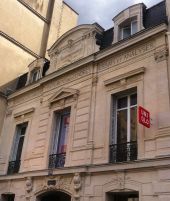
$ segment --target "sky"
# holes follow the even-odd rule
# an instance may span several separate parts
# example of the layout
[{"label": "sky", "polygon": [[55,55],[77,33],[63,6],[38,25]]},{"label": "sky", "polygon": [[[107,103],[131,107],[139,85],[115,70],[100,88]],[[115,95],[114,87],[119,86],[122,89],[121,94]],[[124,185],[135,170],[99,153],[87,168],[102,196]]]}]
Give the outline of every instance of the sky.
[{"label": "sky", "polygon": [[100,24],[103,28],[107,29],[113,26],[113,22],[112,21],[113,17],[117,15],[120,12],[130,6],[141,2],[145,4],[148,8],[162,1],[160,0],[65,0],[65,2],[69,5],[75,10],[79,13],[79,17],[78,24],[90,24],[96,22]]}]

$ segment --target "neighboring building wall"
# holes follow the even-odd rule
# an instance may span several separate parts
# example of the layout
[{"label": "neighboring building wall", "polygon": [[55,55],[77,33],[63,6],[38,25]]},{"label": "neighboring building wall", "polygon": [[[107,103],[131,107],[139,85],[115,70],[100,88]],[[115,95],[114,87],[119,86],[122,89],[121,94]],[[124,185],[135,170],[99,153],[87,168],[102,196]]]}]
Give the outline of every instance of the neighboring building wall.
[{"label": "neighboring building wall", "polygon": [[[10,0],[7,2],[4,0],[0,1],[1,14],[1,18],[0,29],[2,32],[0,33],[1,37],[0,41],[1,45],[0,56],[1,61],[3,61],[3,68],[1,68],[0,73],[4,75],[0,82],[0,86],[14,79],[28,70],[27,67],[29,63],[39,57],[44,57],[48,48],[55,42],[60,35],[59,33],[60,26],[64,26],[66,31],[73,27],[77,25],[77,15],[72,9],[68,7],[68,13],[64,13],[64,15],[68,15],[70,19],[73,18],[73,19],[66,22],[61,22],[62,16],[63,16],[62,11],[63,4],[62,0],[54,0],[54,10],[53,7],[53,1],[22,1],[24,0],[16,1]],[[50,24],[50,18],[52,18],[52,23]],[[21,51],[22,53],[24,56],[21,55]],[[20,56],[18,59],[18,54]]]},{"label": "neighboring building wall", "polygon": [[[74,27],[71,25],[77,24],[77,17],[70,7],[64,2],[63,4],[63,8],[61,18],[62,16],[61,21],[61,25],[59,31],[59,36],[62,36],[68,29],[69,26],[69,30],[70,29]],[[69,25],[68,23],[69,21]]]}]

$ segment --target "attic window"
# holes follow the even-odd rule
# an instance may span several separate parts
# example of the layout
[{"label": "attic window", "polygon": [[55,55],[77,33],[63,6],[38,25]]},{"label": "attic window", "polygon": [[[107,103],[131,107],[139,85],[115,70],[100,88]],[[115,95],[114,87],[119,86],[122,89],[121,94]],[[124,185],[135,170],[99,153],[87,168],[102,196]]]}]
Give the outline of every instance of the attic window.
[{"label": "attic window", "polygon": [[125,39],[126,38],[136,33],[137,31],[137,20],[136,18],[132,18],[130,19],[129,19],[123,22],[119,27],[119,40]]},{"label": "attic window", "polygon": [[40,69],[35,69],[31,71],[30,83],[32,83],[36,81],[40,78]]}]

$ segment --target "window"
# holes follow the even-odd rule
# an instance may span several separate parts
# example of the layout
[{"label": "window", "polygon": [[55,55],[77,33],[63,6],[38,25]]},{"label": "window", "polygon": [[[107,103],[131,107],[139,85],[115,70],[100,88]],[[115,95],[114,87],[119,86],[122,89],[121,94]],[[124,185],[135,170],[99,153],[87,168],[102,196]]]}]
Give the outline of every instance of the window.
[{"label": "window", "polygon": [[113,201],[111,200],[118,201],[139,201],[139,193],[137,192],[118,192],[116,193],[108,193],[107,198],[108,196],[108,201]]},{"label": "window", "polygon": [[20,162],[22,151],[24,141],[27,125],[29,123],[25,123],[17,125],[16,129],[16,133],[13,146],[11,155],[11,159],[9,163],[8,170],[8,174],[10,174],[17,173],[19,170],[20,166]]},{"label": "window", "polygon": [[40,78],[40,70],[39,69],[35,69],[31,71],[30,83],[32,83],[36,81]]},{"label": "window", "polygon": [[120,30],[119,37],[120,41],[122,39],[124,39],[136,33],[137,31],[137,20],[135,19],[131,20],[133,19],[129,20],[127,20],[124,22],[119,26]]},{"label": "window", "polygon": [[59,167],[63,167],[65,163],[65,159],[67,146],[67,141],[69,129],[70,119],[70,108],[67,108],[63,110],[55,113],[55,120],[54,135],[52,143],[52,153],[49,158],[49,166],[50,168]]},{"label": "window", "polygon": [[112,143],[110,147],[110,158],[111,162],[118,162],[137,159],[137,94],[136,92],[132,92],[124,95],[113,96],[113,103],[112,110],[113,108],[112,115],[112,134],[111,139],[112,137]]},{"label": "window", "polygon": [[15,196],[16,195],[11,193],[9,194],[2,194],[2,195],[1,198],[2,196],[2,201],[14,201]]}]

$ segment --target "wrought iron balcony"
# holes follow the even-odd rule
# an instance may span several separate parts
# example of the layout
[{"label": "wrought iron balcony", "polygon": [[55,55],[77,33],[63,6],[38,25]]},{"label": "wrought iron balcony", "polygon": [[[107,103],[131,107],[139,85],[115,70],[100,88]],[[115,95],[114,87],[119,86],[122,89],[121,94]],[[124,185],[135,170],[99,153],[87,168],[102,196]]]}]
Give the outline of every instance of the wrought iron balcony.
[{"label": "wrought iron balcony", "polygon": [[7,174],[11,174],[18,173],[19,172],[20,164],[20,160],[15,160],[17,161],[11,161],[9,162]]},{"label": "wrought iron balcony", "polygon": [[137,159],[137,142],[135,141],[131,142],[129,142],[120,144],[116,144],[110,145],[110,162],[112,163],[128,161],[132,161]]},{"label": "wrought iron balcony", "polygon": [[64,167],[65,161],[66,153],[62,153],[58,154],[53,154],[49,156],[49,168],[51,168]]}]

